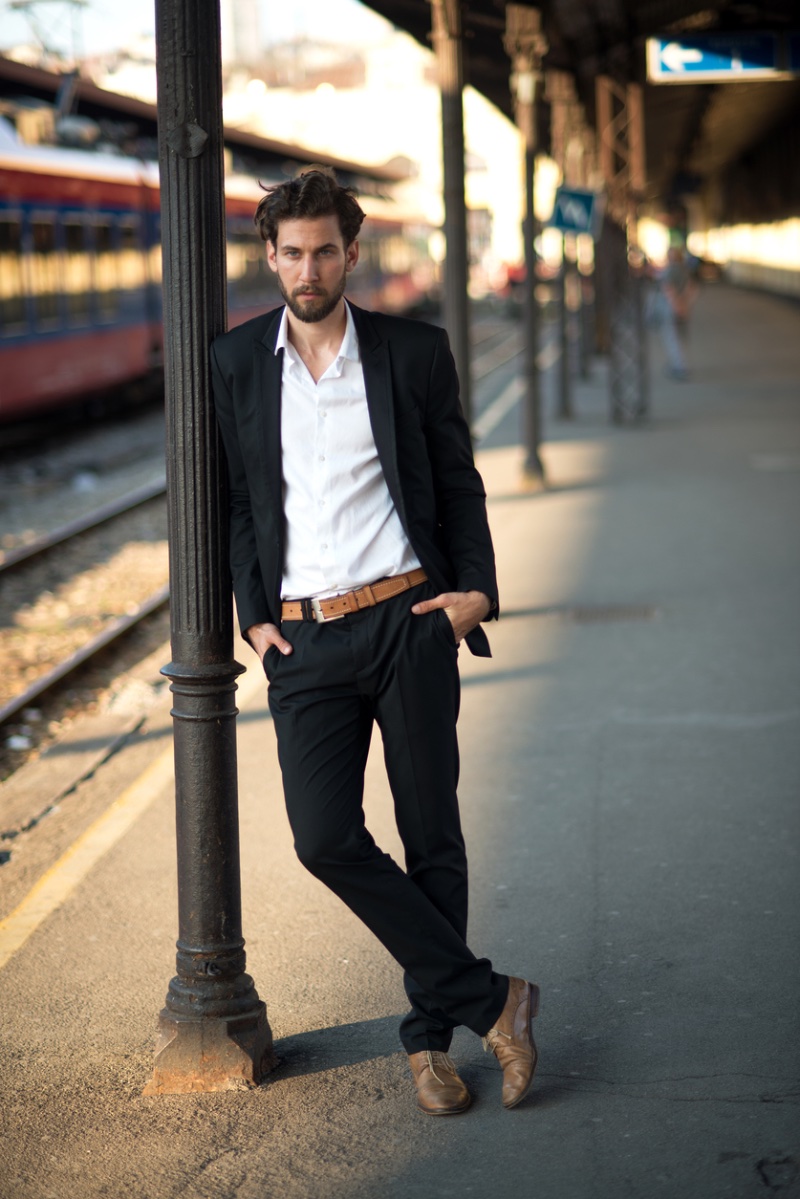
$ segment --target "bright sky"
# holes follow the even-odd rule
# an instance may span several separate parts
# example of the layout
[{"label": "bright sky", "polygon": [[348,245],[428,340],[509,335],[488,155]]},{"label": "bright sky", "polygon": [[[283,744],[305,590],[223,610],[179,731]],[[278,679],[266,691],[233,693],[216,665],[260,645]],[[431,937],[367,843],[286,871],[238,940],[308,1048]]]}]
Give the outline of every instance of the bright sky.
[{"label": "bright sky", "polygon": [[[262,32],[265,43],[279,42],[300,34],[308,34],[325,41],[346,41],[361,45],[379,39],[387,24],[356,0],[292,0],[288,3],[275,0],[259,0]],[[89,55],[115,49],[128,43],[139,35],[154,33],[154,0],[127,0],[126,4],[114,0],[92,0],[76,17],[84,53]],[[67,4],[56,0],[40,0],[33,9],[40,23],[60,48],[70,52],[72,45],[72,18]],[[0,0],[0,47],[8,47],[32,40],[28,22],[21,14],[11,11],[8,0]]]}]

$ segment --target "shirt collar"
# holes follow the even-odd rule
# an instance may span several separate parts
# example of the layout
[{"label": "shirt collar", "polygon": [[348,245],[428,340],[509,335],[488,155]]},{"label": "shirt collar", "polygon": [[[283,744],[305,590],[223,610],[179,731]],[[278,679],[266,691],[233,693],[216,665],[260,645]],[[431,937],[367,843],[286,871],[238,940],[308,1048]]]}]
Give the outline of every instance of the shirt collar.
[{"label": "shirt collar", "polygon": [[355,323],[349,303],[345,299],[346,319],[346,328],[343,340],[337,357],[337,361],[344,359],[355,362],[360,362],[360,349],[356,332]]},{"label": "shirt collar", "polygon": [[[345,361],[360,362],[360,350],[353,317],[349,303],[345,300],[346,320],[346,328],[340,348],[336,358],[325,374],[334,377],[341,376]],[[283,348],[285,352],[285,359],[293,366],[302,364],[302,360],[289,340],[288,333],[288,309],[284,305],[275,345],[276,354]]]}]

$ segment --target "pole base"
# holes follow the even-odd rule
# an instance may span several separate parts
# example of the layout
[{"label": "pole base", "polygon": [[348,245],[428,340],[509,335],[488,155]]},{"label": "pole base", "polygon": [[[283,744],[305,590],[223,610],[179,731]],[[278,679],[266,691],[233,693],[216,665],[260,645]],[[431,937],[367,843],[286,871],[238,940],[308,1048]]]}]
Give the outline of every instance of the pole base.
[{"label": "pole base", "polygon": [[278,1063],[274,1053],[271,1029],[267,1020],[265,1004],[261,1003],[260,1010],[245,1017],[217,1018],[209,1017],[192,1020],[177,1019],[166,1008],[159,1016],[159,1037],[153,1076],[142,1092],[145,1096],[249,1089],[257,1086]]},{"label": "pole base", "polygon": [[540,463],[532,465],[526,463],[523,467],[520,478],[519,486],[521,491],[532,494],[542,492],[547,490],[547,484],[543,468]]}]

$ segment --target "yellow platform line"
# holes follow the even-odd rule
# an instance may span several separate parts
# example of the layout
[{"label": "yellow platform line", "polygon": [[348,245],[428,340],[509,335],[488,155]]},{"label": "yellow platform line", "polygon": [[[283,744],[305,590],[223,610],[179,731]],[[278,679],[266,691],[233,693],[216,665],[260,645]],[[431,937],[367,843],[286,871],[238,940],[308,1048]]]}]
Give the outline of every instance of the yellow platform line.
[{"label": "yellow platform line", "polygon": [[19,905],[0,925],[0,970],[36,930],[70,895],[104,854],[116,844],[173,778],[173,750],[171,745],[143,773],[81,836],[43,876]]},{"label": "yellow platform line", "polygon": [[[117,799],[72,845],[42,877],[18,906],[0,924],[0,970],[46,919],[63,904],[96,864],[127,832],[174,778],[173,748],[171,743]],[[238,687],[237,702],[241,707],[264,686],[264,677],[255,668]]]}]

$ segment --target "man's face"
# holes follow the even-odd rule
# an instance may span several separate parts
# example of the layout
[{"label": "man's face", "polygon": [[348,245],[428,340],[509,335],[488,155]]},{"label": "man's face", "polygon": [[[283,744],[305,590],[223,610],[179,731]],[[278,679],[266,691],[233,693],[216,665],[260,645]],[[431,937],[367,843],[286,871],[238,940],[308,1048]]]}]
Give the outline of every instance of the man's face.
[{"label": "man's face", "polygon": [[330,215],[324,217],[283,221],[278,226],[277,245],[267,242],[267,259],[272,270],[277,274],[280,290],[291,312],[301,321],[311,323],[323,320],[333,312],[344,293],[347,275],[355,266],[358,259],[358,242],[345,248],[337,216]]}]

